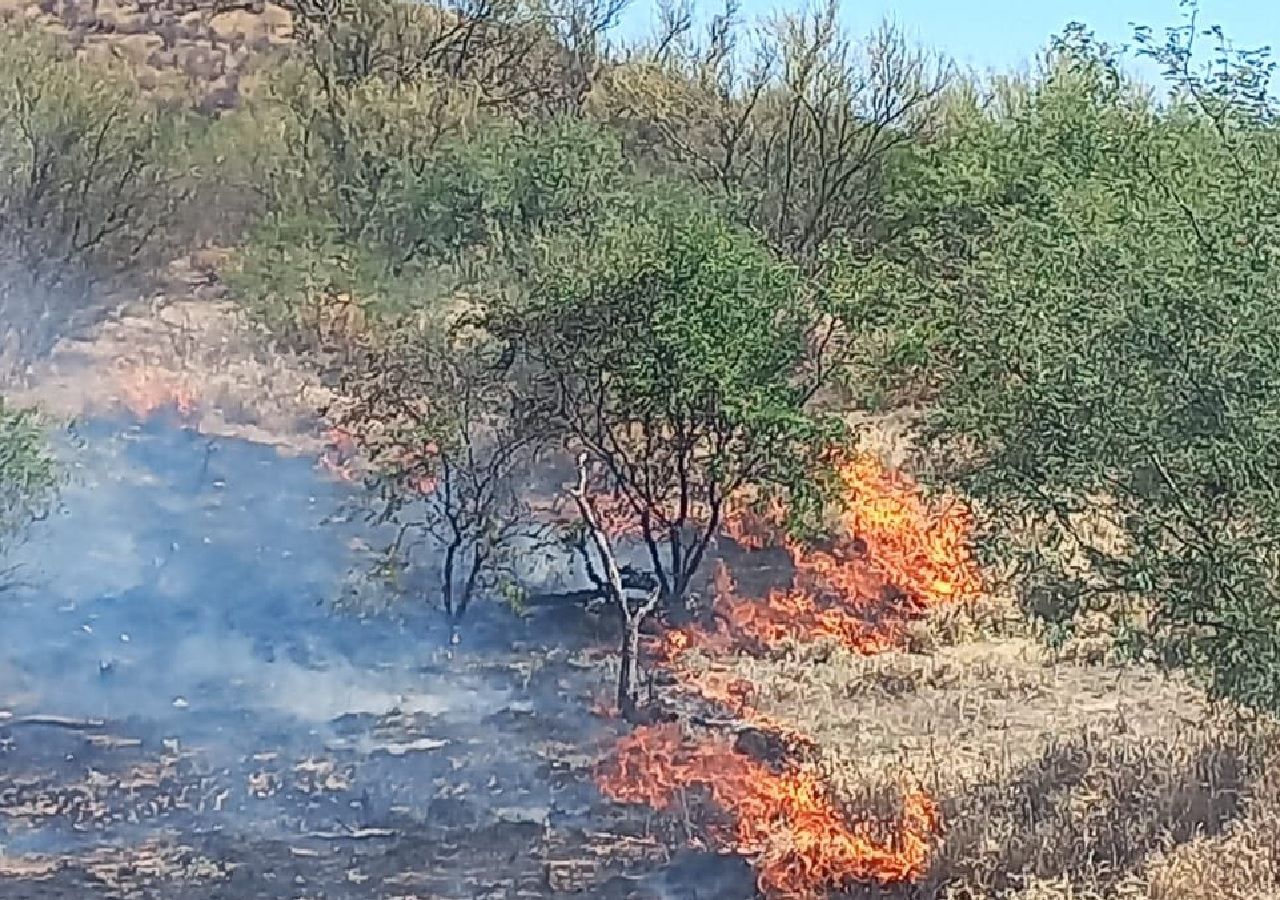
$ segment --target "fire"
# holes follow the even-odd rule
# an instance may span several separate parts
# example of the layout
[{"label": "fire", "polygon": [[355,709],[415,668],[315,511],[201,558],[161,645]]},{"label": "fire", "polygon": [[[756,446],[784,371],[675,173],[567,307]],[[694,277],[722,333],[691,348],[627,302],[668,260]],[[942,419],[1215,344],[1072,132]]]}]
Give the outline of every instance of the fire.
[{"label": "fire", "polygon": [[758,885],[764,895],[809,900],[857,882],[902,883],[923,875],[929,860],[931,838],[939,826],[939,813],[931,798],[915,790],[904,797],[902,816],[890,841],[878,838],[871,822],[850,823],[831,799],[820,775],[811,765],[792,765],[780,773],[736,751],[724,740],[686,744],[677,724],[641,728],[620,740],[616,753],[599,772],[599,784],[606,795],[621,802],[642,803],[657,809],[670,809],[690,786],[702,789],[731,822],[712,831],[712,837],[730,850],[757,858]]},{"label": "fire", "polygon": [[319,467],[338,480],[357,483],[366,472],[380,468],[392,472],[404,487],[423,496],[431,494],[439,483],[434,471],[440,448],[434,441],[429,441],[420,447],[396,447],[388,449],[379,446],[366,435],[357,435],[342,427],[330,427],[325,433],[326,448],[318,460]]},{"label": "fire", "polygon": [[[841,532],[865,542],[867,565],[878,578],[927,606],[974,597],[980,589],[980,575],[969,546],[973,528],[971,512],[953,499],[930,504],[915,484],[903,474],[886,469],[875,459],[863,454],[837,467],[844,500]],[[808,561],[815,573],[830,578],[839,574],[840,566],[830,557],[819,556]]]},{"label": "fire", "polygon": [[[729,570],[721,561],[714,576],[713,624],[666,631],[651,650],[681,679],[680,689],[725,711],[746,725],[774,735],[789,749],[816,749],[808,737],[754,709],[756,690],[751,683],[714,667],[697,672],[682,663],[683,654],[695,648],[713,657],[739,652],[762,652],[785,642],[833,640],[857,652],[877,653],[902,645],[907,625],[937,606],[975,597],[982,584],[969,542],[972,526],[969,511],[957,503],[927,500],[912,480],[886,469],[868,455],[840,460],[836,470],[842,500],[834,538],[819,545],[804,545],[782,534],[785,511],[776,501],[759,515],[737,511],[727,517],[724,531],[749,550],[780,542],[791,555],[795,578],[789,587],[772,589],[761,600],[741,596]],[[755,857],[760,890],[768,896],[808,900],[856,882],[901,883],[918,879],[928,866],[932,841],[941,824],[935,802],[917,789],[906,792],[901,820],[890,825],[848,821],[811,762],[788,762],[780,773],[718,739],[689,744],[678,724],[639,728],[620,741],[614,755],[597,770],[601,791],[617,801],[668,809],[687,787],[701,788],[732,824],[707,831],[723,848]]]},{"label": "fire", "polygon": [[197,392],[185,377],[158,367],[136,364],[122,364],[118,371],[120,400],[123,406],[141,420],[166,407],[174,407],[183,418],[192,415],[197,407]]},{"label": "fire", "polygon": [[358,473],[354,461],[356,450],[355,438],[345,429],[335,427],[328,429],[325,433],[326,448],[318,460],[319,467],[338,480],[353,482],[358,479]]},{"label": "fire", "polygon": [[851,458],[835,467],[842,495],[836,537],[823,547],[806,546],[781,534],[782,509],[775,503],[763,516],[739,512],[728,517],[725,531],[749,549],[762,547],[770,536],[788,549],[795,573],[792,587],[772,590],[761,600],[739,597],[730,572],[721,562],[715,577],[713,610],[722,627],[716,630],[687,629],[665,635],[662,655],[668,658],[693,647],[719,654],[743,649],[759,651],[790,641],[835,640],[847,648],[866,653],[882,652],[901,644],[905,626],[938,605],[974,597],[980,589],[980,576],[968,544],[973,525],[968,510],[956,502],[928,503],[912,481],[881,466],[875,459],[865,455]]}]

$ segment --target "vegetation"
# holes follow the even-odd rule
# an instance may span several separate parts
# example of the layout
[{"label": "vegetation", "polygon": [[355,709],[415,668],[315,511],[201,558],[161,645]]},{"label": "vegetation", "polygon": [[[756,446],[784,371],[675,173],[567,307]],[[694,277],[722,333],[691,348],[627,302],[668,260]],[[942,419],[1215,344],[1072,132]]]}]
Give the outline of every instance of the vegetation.
[{"label": "vegetation", "polygon": [[684,601],[710,542],[721,528],[726,503],[748,486],[784,485],[800,496],[808,486],[810,456],[838,433],[838,425],[807,409],[807,403],[833,371],[827,352],[835,320],[821,317],[820,298],[811,295],[793,267],[777,260],[749,231],[728,222],[714,208],[679,195],[650,197],[638,192],[590,236],[574,235],[546,245],[525,290],[509,303],[493,303],[483,319],[490,333],[507,343],[524,388],[522,407],[532,428],[586,456],[603,481],[592,487],[611,494],[614,537],[629,535],[641,539],[667,606]]},{"label": "vegetation", "polygon": [[1059,631],[1091,608],[1114,614],[1137,649],[1205,671],[1218,694],[1280,709],[1280,602],[1276,579],[1280,502],[1270,462],[1280,450],[1280,324],[1271,313],[1277,269],[1275,219],[1280,203],[1272,173],[1280,151],[1256,61],[1223,55],[1217,66],[1230,76],[1207,87],[1188,71],[1188,32],[1174,31],[1165,46],[1144,45],[1174,72],[1176,92],[1163,104],[1121,77],[1112,54],[1077,30],[1060,42],[1039,81],[1019,86],[994,110],[972,94],[953,105],[948,130],[905,165],[893,203],[904,237],[876,248],[845,282],[864,320],[888,330],[886,374],[929,377],[929,413],[936,435],[969,448],[950,455],[950,472],[1001,514],[1006,552],[1017,550],[1026,564],[1019,586],[1033,611]]},{"label": "vegetation", "polygon": [[82,64],[50,35],[34,26],[16,26],[0,32],[0,194],[0,316],[6,324],[5,344],[0,346],[0,366],[22,362],[69,330],[89,323],[102,312],[101,287],[145,261],[157,261],[181,245],[180,236],[165,234],[189,187],[185,169],[195,161],[183,155],[183,118],[157,110],[125,68],[118,64]]},{"label": "vegetation", "polygon": [[539,457],[537,437],[519,427],[518,395],[494,368],[490,343],[473,331],[455,327],[441,336],[435,328],[415,328],[402,324],[380,340],[367,333],[339,379],[341,400],[326,412],[328,419],[366,464],[366,481],[374,495],[374,520],[398,524],[397,537],[388,551],[390,566],[401,565],[424,542],[427,560],[438,560],[441,602],[455,629],[476,596],[515,587],[514,554],[540,545],[544,536],[519,488]]},{"label": "vegetation", "polygon": [[9,409],[0,402],[0,556],[32,519],[45,513],[57,484],[57,470],[48,452],[43,428],[33,412]]},{"label": "vegetation", "polygon": [[[455,628],[474,602],[512,594],[519,555],[558,539],[578,553],[592,592],[621,612],[619,709],[636,713],[639,633],[649,615],[677,618],[697,599],[730,503],[785,494],[799,536],[819,545],[828,450],[876,436],[849,423],[894,416],[911,420],[910,458],[922,479],[965,491],[980,511],[983,552],[1051,651],[1020,636],[874,661],[825,651],[731,664],[762,689],[761,712],[814,731],[833,780],[860,798],[891,737],[927,751],[951,820],[991,823],[955,829],[922,896],[1124,896],[1142,866],[1166,867],[1139,887],[1165,900],[1222,892],[1221,860],[1248,851],[1250,884],[1263,891],[1280,877],[1256,834],[1280,800],[1261,772],[1276,746],[1264,726],[1242,732],[1139,664],[1192,673],[1213,697],[1280,713],[1280,321],[1273,313],[1280,266],[1280,142],[1267,55],[1235,51],[1218,32],[1195,25],[1135,34],[1135,53],[1166,72],[1156,89],[1124,74],[1129,57],[1075,26],[1058,38],[1032,74],[965,78],[888,26],[859,41],[840,31],[835,4],[751,31],[731,4],[699,36],[690,11],[673,7],[653,40],[621,49],[607,39],[621,8],[605,0],[434,5],[345,0],[296,6],[296,37],[216,121],[158,102],[121,66],[76,59],[28,30],[0,36],[0,315],[54,335],[93,307],[95,280],[141,270],[195,233],[181,223],[193,197],[234,253],[222,274],[233,295],[273,335],[305,353],[340,399],[324,412],[337,440],[360,457],[372,515],[400,526],[392,555],[436,568],[439,601]],[[0,535],[40,511],[53,481],[34,418],[0,408]],[[1114,723],[1054,705],[1064,692],[1102,693],[1110,672],[1082,667],[1050,674],[1102,622],[1108,662],[1123,661],[1134,734],[1166,739],[1128,774],[1133,748]],[[1185,740],[1165,734],[1160,705],[1198,722]],[[1105,829],[1079,811],[1104,795],[1111,804]],[[957,745],[955,771],[933,758],[935,737]],[[1234,816],[1255,826],[1252,838],[1223,830]],[[1247,810],[1203,785],[1254,797]],[[959,643],[942,618],[934,643]],[[1153,849],[1198,841],[1195,854]],[[633,549],[645,572],[622,564]]]},{"label": "vegetation", "polygon": [[[1280,707],[1276,535],[1280,506],[1269,469],[1278,441],[1272,296],[1276,143],[1266,57],[1233,51],[1210,28],[1137,33],[1137,51],[1167,69],[1167,97],[1129,80],[1119,55],[1072,28],[1031,76],[963,79],[887,26],[859,43],[840,31],[836,5],[770,22],[747,48],[743,19],[731,4],[698,37],[690,10],[671,8],[654,40],[618,52],[606,37],[621,8],[602,2],[407,8],[382,0],[347,0],[297,9],[297,38],[229,112],[210,123],[154,100],[124,64],[81,60],[30,25],[6,30],[1,87],[6,319],[52,336],[82,319],[95,281],[162,255],[185,198],[226,199],[207,185],[213,148],[221,177],[255,202],[222,222],[241,222],[228,283],[274,332],[325,356],[372,423],[388,376],[434,397],[432,426],[461,436],[454,389],[475,383],[505,441],[590,455],[591,483],[644,546],[666,607],[686,599],[729,497],[748,488],[783,487],[803,501],[822,450],[840,431],[818,408],[841,369],[858,394],[898,399],[912,385],[941,453],[930,467],[986,504],[990,554],[1020,564],[1018,590],[1055,639],[1093,610],[1113,616],[1132,650],[1204,672],[1220,695]],[[423,337],[463,323],[483,348],[465,374],[440,367],[454,352]],[[1217,39],[1203,74],[1191,42]]]}]

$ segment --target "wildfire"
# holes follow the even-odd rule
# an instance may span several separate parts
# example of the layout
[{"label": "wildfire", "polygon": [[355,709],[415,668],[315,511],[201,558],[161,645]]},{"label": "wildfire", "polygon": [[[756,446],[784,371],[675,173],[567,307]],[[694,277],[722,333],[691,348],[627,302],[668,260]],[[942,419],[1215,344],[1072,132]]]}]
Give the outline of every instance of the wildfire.
[{"label": "wildfire", "polygon": [[702,789],[732,822],[712,831],[713,838],[736,852],[756,857],[759,889],[766,895],[808,900],[858,881],[899,883],[919,878],[928,864],[931,839],[939,824],[938,809],[929,797],[913,790],[904,797],[902,816],[892,840],[879,839],[871,822],[850,823],[832,801],[820,775],[812,766],[790,766],[780,774],[738,752],[721,739],[691,745],[683,740],[678,724],[640,728],[620,741],[615,754],[599,773],[599,783],[605,794],[620,802],[642,803],[657,809],[670,809],[690,786]]},{"label": "wildfire", "polygon": [[319,467],[338,480],[353,482],[359,478],[354,461],[356,450],[355,438],[343,428],[330,428],[325,433],[325,449],[318,461]]},{"label": "wildfire", "polygon": [[840,516],[835,538],[822,547],[805,546],[781,533],[782,510],[776,503],[762,515],[739,512],[728,517],[725,531],[743,546],[758,550],[771,537],[788,548],[795,573],[792,587],[772,590],[761,600],[739,597],[731,574],[721,562],[716,572],[713,609],[721,629],[686,629],[665,635],[662,655],[668,659],[694,646],[712,653],[766,649],[788,641],[836,640],[845,647],[865,653],[882,652],[900,644],[905,626],[937,605],[973,597],[980,588],[979,572],[968,547],[972,524],[968,510],[954,502],[927,503],[916,485],[903,475],[889,471],[869,456],[855,456],[836,467],[841,490]]},{"label": "wildfire", "polygon": [[[787,641],[834,640],[860,653],[881,652],[902,644],[905,626],[940,604],[971,598],[980,590],[979,572],[968,547],[972,524],[968,511],[957,503],[929,502],[914,483],[864,455],[842,460],[836,469],[842,496],[836,537],[818,546],[804,545],[785,536],[780,526],[786,512],[776,502],[761,514],[738,512],[728,517],[724,531],[743,547],[757,550],[775,541],[788,549],[795,573],[791,587],[771,589],[761,600],[741,596],[729,570],[721,561],[714,577],[714,625],[670,630],[659,637],[654,652],[683,682],[679,688],[723,709],[751,727],[773,734],[788,748],[813,747],[812,740],[754,709],[755,686],[716,668],[696,672],[681,663],[684,653],[696,648],[712,656],[763,651]],[[900,883],[920,878],[928,865],[931,842],[941,825],[935,802],[916,789],[905,793],[901,820],[893,824],[848,821],[812,763],[790,761],[778,772],[719,738],[690,744],[677,724],[639,728],[620,741],[615,752],[598,770],[598,784],[614,800],[667,809],[689,788],[701,788],[731,824],[708,829],[708,836],[726,849],[755,857],[760,890],[770,896],[808,900],[856,882]]]},{"label": "wildfire", "polygon": [[331,427],[325,433],[326,448],[319,458],[318,466],[333,477],[343,481],[356,482],[368,471],[379,468],[393,472],[404,487],[423,496],[431,494],[440,483],[434,473],[434,461],[439,457],[439,448],[435,442],[428,442],[420,447],[396,447],[389,449],[381,446],[376,439],[371,440],[369,435],[356,435],[343,427]]},{"label": "wildfire", "polygon": [[157,367],[134,364],[121,365],[118,373],[120,400],[123,406],[141,420],[166,407],[175,408],[182,417],[193,415],[197,407],[197,392],[184,377]]}]

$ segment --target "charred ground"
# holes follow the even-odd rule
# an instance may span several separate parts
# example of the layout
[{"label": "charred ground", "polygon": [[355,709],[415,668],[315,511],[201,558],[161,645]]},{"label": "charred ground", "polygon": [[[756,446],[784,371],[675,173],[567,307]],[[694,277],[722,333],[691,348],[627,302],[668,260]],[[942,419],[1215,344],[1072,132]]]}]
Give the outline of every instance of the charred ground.
[{"label": "charred ground", "polygon": [[[681,16],[630,56],[606,43],[619,5],[458,3],[445,10],[386,3],[58,3],[4,7],[4,162],[0,234],[5,402],[80,420],[60,454],[71,477],[60,508],[15,551],[21,574],[0,601],[0,897],[202,898],[722,897],[831,895],[929,900],[1272,900],[1280,891],[1275,729],[1269,716],[1220,703],[1223,694],[1265,709],[1275,693],[1267,639],[1275,605],[1265,576],[1274,490],[1255,462],[1274,414],[1268,281],[1274,187],[1249,161],[1274,158],[1274,122],[1251,82],[1204,91],[1176,30],[1165,47],[1140,40],[1195,102],[1168,119],[1118,90],[1113,51],[1072,30],[1032,77],[971,83],[888,28],[850,49],[830,7],[769,32],[780,69],[735,70],[732,15],[699,40]],[[619,626],[607,603],[502,604],[507,575],[539,593],[610,598],[606,579],[587,586],[572,550],[505,553],[459,628],[421,601],[439,592],[424,566],[382,565],[389,534],[361,521],[369,506],[317,419],[344,391],[386,386],[369,359],[414,364],[428,337],[526,291],[539,263],[543,304],[512,307],[506,338],[542,324],[543,376],[557,353],[602,369],[643,341],[635,300],[704,286],[667,310],[708,309],[743,284],[858,326],[806,333],[813,406],[849,414],[857,461],[850,526],[809,542],[767,528],[764,549],[724,519],[690,589],[692,605],[643,622],[631,724],[616,717]],[[984,532],[956,539],[956,521],[878,473],[899,469],[953,485],[980,459],[990,479],[968,477]],[[635,374],[759,345],[718,340],[785,328],[720,331],[676,314],[655,324],[699,337],[612,373]],[[709,263],[627,205],[654,176],[702,199],[670,229],[726,252]],[[569,454],[513,498],[560,524],[575,474]],[[600,528],[638,569],[649,561],[624,508],[584,478]],[[441,471],[392,442],[393,492],[411,496]],[[993,550],[982,589],[948,601],[934,583],[966,584],[969,536]],[[474,386],[459,357],[399,372],[423,383]],[[1189,383],[1218,390],[1224,409],[1167,387]],[[1122,425],[1146,440],[1140,459],[1112,440]],[[1221,316],[1203,297],[1230,304],[1231,340],[1219,341]],[[614,408],[613,437],[646,426]],[[527,375],[530,358],[511,352],[504,371]],[[1044,317],[1024,318],[1025,295],[1044,303]],[[1134,630],[1156,639],[1134,660]],[[696,375],[734,382],[717,363]]]}]

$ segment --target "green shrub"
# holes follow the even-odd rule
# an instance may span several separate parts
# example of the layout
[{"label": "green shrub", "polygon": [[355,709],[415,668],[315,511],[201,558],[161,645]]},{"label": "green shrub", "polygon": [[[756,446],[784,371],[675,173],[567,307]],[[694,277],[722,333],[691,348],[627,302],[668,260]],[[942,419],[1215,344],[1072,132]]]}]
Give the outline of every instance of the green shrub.
[{"label": "green shrub", "polygon": [[36,415],[30,411],[9,409],[0,400],[0,554],[33,518],[47,511],[57,484],[57,468],[48,450],[45,430]]},{"label": "green shrub", "polygon": [[38,26],[7,26],[0,34],[0,318],[29,354],[99,310],[98,282],[162,258],[181,244],[181,238],[167,231],[186,189],[182,152],[186,127],[183,117],[156,108],[121,66],[78,60]]},{"label": "green shrub", "polygon": [[1280,318],[1275,315],[1280,274],[1280,135],[1267,117],[1184,90],[1162,105],[1121,77],[1110,55],[1076,32],[1020,99],[995,112],[975,104],[956,112],[950,131],[916,152],[895,199],[907,236],[871,255],[848,259],[843,281],[851,319],[863,327],[884,327],[894,337],[880,371],[917,378],[925,372],[934,434],[948,442],[950,472],[986,503],[999,522],[1020,528],[1021,588],[1031,610],[1059,629],[1095,608],[1120,617],[1138,649],[1204,673],[1218,694],[1280,709],[1280,492],[1274,470],[1280,455]]}]

